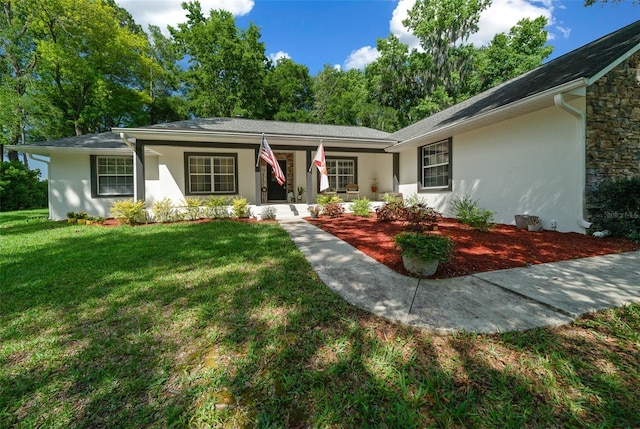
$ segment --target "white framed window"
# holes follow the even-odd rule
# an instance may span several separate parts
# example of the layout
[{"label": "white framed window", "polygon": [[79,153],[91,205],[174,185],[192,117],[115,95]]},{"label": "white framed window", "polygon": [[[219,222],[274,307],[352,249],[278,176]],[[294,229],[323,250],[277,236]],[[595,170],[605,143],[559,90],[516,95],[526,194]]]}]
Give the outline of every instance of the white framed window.
[{"label": "white framed window", "polygon": [[190,195],[205,194],[233,194],[237,193],[237,158],[235,154],[185,154],[186,189],[186,193]]},{"label": "white framed window", "polygon": [[346,185],[357,183],[357,167],[356,158],[327,158],[326,161],[330,188],[338,192],[346,192]]},{"label": "white framed window", "polygon": [[94,170],[95,172],[95,189],[97,196],[133,196],[134,188],[133,157],[129,156],[95,156],[94,160],[95,164]]},{"label": "white framed window", "polygon": [[451,185],[450,175],[451,171],[451,139],[447,139],[424,146],[419,149],[419,161],[421,188],[423,190],[446,190],[450,189]]}]

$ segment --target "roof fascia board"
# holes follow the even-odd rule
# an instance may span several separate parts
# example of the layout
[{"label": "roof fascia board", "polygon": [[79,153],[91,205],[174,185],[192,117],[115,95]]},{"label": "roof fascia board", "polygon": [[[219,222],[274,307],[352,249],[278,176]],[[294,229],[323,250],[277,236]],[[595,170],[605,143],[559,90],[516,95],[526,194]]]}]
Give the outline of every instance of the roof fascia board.
[{"label": "roof fascia board", "polygon": [[[118,148],[98,148],[76,147],[72,147],[68,146],[64,147],[54,146],[36,146],[26,144],[28,145],[10,145],[4,146],[8,149],[24,153],[38,154],[47,156],[51,153],[57,153],[55,152],[63,153],[80,152],[106,154],[121,153],[129,156],[132,152],[128,147]],[[145,149],[145,153],[150,154],[159,154],[158,152],[151,150]]]},{"label": "roof fascia board", "polygon": [[588,81],[588,85],[590,85],[597,81],[605,75],[630,57],[637,52],[640,48],[640,43],[639,43],[617,59],[608,65],[598,73],[591,77]]},{"label": "roof fascia board", "polygon": [[272,138],[285,140],[308,141],[317,145],[321,141],[346,142],[375,143],[394,144],[396,140],[380,138],[341,137],[300,135],[269,133],[243,132],[237,132],[206,130],[182,130],[160,129],[128,128],[113,128],[112,132],[117,134],[123,133],[141,140],[183,140],[188,137],[199,136],[205,137],[210,136],[237,138],[256,139],[258,145],[263,135]]},{"label": "roof fascia board", "polygon": [[417,141],[446,132],[448,136],[453,136],[457,128],[464,124],[467,125],[482,121],[495,116],[499,116],[509,110],[523,108],[530,104],[534,104],[547,98],[553,99],[553,96],[557,93],[564,93],[578,90],[587,85],[587,78],[579,78],[574,80],[520,100],[475,116],[469,119],[458,121],[443,127],[440,127],[426,133],[398,143],[388,148],[388,152],[401,152],[405,146],[410,146]]}]

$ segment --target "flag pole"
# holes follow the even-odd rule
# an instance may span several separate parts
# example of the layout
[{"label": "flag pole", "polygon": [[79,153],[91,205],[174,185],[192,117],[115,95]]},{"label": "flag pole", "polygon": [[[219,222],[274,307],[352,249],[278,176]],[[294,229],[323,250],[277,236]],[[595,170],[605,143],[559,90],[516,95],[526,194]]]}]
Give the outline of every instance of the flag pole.
[{"label": "flag pole", "polygon": [[258,168],[260,163],[260,154],[262,150],[263,146],[264,138],[264,133],[262,133],[262,138],[261,140],[256,163],[256,168]]},{"label": "flag pole", "polygon": [[[313,160],[308,170],[308,172],[311,172],[314,165],[314,164]],[[321,144],[323,140],[321,138],[320,143]],[[316,149],[316,153],[317,151],[319,149]],[[320,147],[320,146],[321,145],[317,146]]]}]

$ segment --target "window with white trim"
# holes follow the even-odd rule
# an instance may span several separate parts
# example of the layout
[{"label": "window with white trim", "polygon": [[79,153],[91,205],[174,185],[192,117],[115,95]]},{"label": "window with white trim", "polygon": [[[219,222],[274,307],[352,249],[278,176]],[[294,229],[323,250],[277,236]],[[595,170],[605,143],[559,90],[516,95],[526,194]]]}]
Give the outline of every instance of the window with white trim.
[{"label": "window with white trim", "polygon": [[95,156],[96,188],[96,192],[98,196],[126,196],[133,195],[134,189],[133,160],[132,156]]},{"label": "window with white trim", "polygon": [[424,190],[441,190],[450,188],[450,161],[451,139],[448,139],[424,146],[420,148],[420,172],[421,188]]},{"label": "window with white trim", "polygon": [[236,156],[233,154],[226,155],[218,154],[204,155],[206,154],[192,154],[187,156],[186,164],[187,178],[187,194],[235,194],[237,185],[236,168]]},{"label": "window with white trim", "polygon": [[340,192],[346,192],[346,185],[357,183],[356,178],[357,177],[356,170],[356,158],[327,158],[326,163],[327,167],[329,184],[331,189]]}]

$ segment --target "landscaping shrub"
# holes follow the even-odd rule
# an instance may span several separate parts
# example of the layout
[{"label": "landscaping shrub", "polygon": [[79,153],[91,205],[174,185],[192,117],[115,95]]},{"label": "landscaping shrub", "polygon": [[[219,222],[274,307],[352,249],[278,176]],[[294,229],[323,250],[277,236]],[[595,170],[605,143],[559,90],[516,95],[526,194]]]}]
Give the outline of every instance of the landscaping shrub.
[{"label": "landscaping shrub", "polygon": [[318,205],[325,206],[328,204],[333,204],[342,203],[343,201],[340,197],[334,194],[330,194],[328,195],[320,194],[322,195],[318,195],[316,200]]},{"label": "landscaping shrub", "polygon": [[403,231],[395,237],[395,243],[397,248],[399,248],[404,255],[418,257],[424,261],[437,260],[440,262],[447,262],[451,257],[454,243],[452,239],[446,236],[430,233],[425,234],[421,233]]},{"label": "landscaping shrub", "polygon": [[189,220],[195,220],[200,219],[203,215],[203,210],[204,200],[200,198],[194,197],[187,197],[184,199],[185,217]]},{"label": "landscaping shrub", "polygon": [[242,197],[235,197],[232,202],[232,212],[234,217],[239,218],[248,218],[252,215],[250,209],[248,206],[249,204],[247,199]]},{"label": "landscaping shrub", "polygon": [[473,200],[470,196],[466,195],[463,198],[455,197],[451,204],[451,211],[456,218],[462,223],[470,226],[476,230],[486,232],[493,226],[493,217],[495,213],[489,210],[480,208],[477,205],[478,200]]},{"label": "landscaping shrub", "polygon": [[122,200],[114,202],[111,206],[110,211],[111,216],[126,224],[132,225],[133,224],[145,222],[145,201]]},{"label": "landscaping shrub", "polygon": [[369,217],[371,210],[371,204],[369,200],[365,197],[353,200],[351,204],[351,210],[354,215],[364,217]]},{"label": "landscaping shrub", "polygon": [[435,209],[428,207],[423,203],[417,203],[404,207],[402,214],[402,219],[405,223],[408,230],[416,232],[421,232],[434,229],[438,222],[440,215]]},{"label": "landscaping shrub", "polygon": [[326,216],[334,218],[334,217],[338,217],[343,215],[345,211],[344,207],[339,203],[330,203],[323,206],[322,210],[322,214]]},{"label": "landscaping shrub", "polygon": [[640,177],[634,177],[629,179],[611,180],[603,182],[599,187],[595,194],[595,198],[601,207],[600,211],[594,218],[594,224],[598,229],[609,230],[613,236],[624,237],[636,241],[640,241]]},{"label": "landscaping shrub", "polygon": [[227,206],[230,204],[229,198],[224,196],[210,196],[205,202],[205,216],[210,218],[217,219],[223,219],[229,217],[229,210]]},{"label": "landscaping shrub", "polygon": [[179,219],[180,215],[169,198],[165,198],[155,202],[152,207],[151,210],[154,220],[162,223],[167,222],[171,222]]},{"label": "landscaping shrub", "polygon": [[266,206],[261,209],[261,215],[260,215],[262,220],[275,220],[277,211],[275,207],[271,206]]},{"label": "landscaping shrub", "polygon": [[39,181],[40,173],[39,169],[33,170],[29,170],[25,165],[18,161],[6,162],[0,162],[0,211],[10,211],[35,208],[42,208],[47,207],[48,197],[48,186],[47,181]]},{"label": "landscaping shrub", "polygon": [[404,210],[405,206],[402,200],[398,198],[391,198],[381,206],[376,208],[377,221],[386,221],[388,222],[403,219],[404,215]]}]

